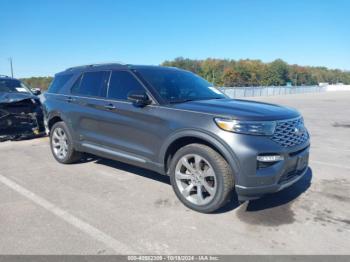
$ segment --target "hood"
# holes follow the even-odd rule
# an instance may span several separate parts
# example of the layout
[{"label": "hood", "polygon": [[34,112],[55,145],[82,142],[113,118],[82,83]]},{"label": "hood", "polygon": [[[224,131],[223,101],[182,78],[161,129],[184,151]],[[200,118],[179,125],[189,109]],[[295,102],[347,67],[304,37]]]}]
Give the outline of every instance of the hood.
[{"label": "hood", "polygon": [[33,99],[37,100],[38,98],[32,94],[28,93],[14,93],[0,92],[0,103],[10,103],[17,102],[28,99]]},{"label": "hood", "polygon": [[183,103],[175,104],[171,105],[172,108],[199,112],[208,113],[220,116],[224,116],[239,120],[265,121],[272,120],[281,120],[293,118],[300,116],[299,112],[294,109],[286,107],[273,104],[251,101],[247,100],[229,99],[212,99],[214,100],[209,100],[191,101]]}]

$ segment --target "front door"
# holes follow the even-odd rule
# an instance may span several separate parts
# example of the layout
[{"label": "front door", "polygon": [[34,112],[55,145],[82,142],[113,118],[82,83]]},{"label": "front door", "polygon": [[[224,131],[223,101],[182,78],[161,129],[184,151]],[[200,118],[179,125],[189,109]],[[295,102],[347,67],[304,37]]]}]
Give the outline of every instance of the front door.
[{"label": "front door", "polygon": [[129,91],[140,90],[145,90],[143,86],[135,76],[131,72],[124,70],[118,70],[112,71],[107,92],[107,99],[105,103],[106,108],[102,118],[104,123],[99,127],[99,131],[103,133],[103,144],[119,152],[130,154],[131,158],[135,157],[142,161],[147,162],[157,162],[157,152],[160,148],[161,142],[157,134],[164,124],[157,114],[158,108],[153,106],[137,107],[127,99]]}]

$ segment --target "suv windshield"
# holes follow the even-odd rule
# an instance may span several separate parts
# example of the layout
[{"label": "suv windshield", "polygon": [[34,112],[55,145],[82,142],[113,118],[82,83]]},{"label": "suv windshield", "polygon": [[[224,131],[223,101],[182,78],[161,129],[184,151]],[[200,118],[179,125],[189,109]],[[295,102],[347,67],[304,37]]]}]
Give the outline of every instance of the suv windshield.
[{"label": "suv windshield", "polygon": [[24,85],[21,81],[14,79],[0,79],[0,92],[17,93],[31,93],[31,92],[28,87]]},{"label": "suv windshield", "polygon": [[192,73],[187,71],[170,68],[142,68],[137,70],[146,81],[158,91],[159,95],[165,100],[169,103],[179,103],[189,101],[201,100],[218,99],[226,98],[226,96],[214,87],[208,82],[202,78]]}]

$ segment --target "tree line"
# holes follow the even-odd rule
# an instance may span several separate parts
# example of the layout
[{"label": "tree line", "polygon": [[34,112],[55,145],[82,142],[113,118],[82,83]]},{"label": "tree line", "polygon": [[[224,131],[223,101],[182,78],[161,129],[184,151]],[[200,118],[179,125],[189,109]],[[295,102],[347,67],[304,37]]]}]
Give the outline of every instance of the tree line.
[{"label": "tree line", "polygon": [[269,63],[265,63],[260,60],[253,60],[247,59],[243,60],[217,59],[210,58],[203,60],[197,60],[180,57],[170,61],[165,61],[161,65],[176,67],[191,71],[203,77],[217,86],[224,86],[228,87],[235,86],[274,86],[295,85],[299,86],[304,85],[316,85],[320,83],[327,83],[334,84],[339,83],[350,84],[350,72],[336,69],[329,69],[325,67],[316,67],[295,65],[291,65],[280,59],[275,60]]},{"label": "tree line", "polygon": [[[202,60],[198,60],[179,57],[171,61],[165,61],[160,65],[176,67],[191,71],[201,76],[211,82],[216,86],[223,86],[230,87],[237,86],[241,87],[248,86],[283,86],[288,84],[300,86],[303,85],[316,85],[320,83],[327,83],[334,84],[339,83],[350,84],[350,72],[336,69],[329,69],[325,67],[316,67],[295,65],[291,65],[279,59],[269,63],[265,63],[260,60],[253,60],[247,59],[243,60],[217,59],[210,58]],[[20,79],[30,86],[46,90],[51,82],[53,77],[33,77]]]},{"label": "tree line", "polygon": [[33,88],[39,88],[42,90],[47,90],[49,85],[51,82],[53,78],[49,76],[47,77],[35,77],[25,78],[19,79],[22,81],[27,85]]}]

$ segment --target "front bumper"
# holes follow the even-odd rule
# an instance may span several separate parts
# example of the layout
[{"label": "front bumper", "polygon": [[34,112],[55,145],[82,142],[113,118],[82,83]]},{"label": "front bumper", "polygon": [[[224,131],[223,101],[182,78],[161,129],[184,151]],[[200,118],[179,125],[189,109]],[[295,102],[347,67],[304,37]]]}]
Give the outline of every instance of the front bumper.
[{"label": "front bumper", "polygon": [[[262,185],[247,186],[245,185],[236,184],[235,187],[238,197],[240,201],[250,200],[259,198],[264,195],[270,193],[274,193],[282,190],[292,185],[298,181],[306,174],[308,170],[309,154],[309,149],[310,147],[308,143],[305,147],[296,151],[292,151],[288,153],[285,152],[281,154],[284,156],[284,160],[278,162],[269,167],[260,168],[259,170],[257,167],[255,175],[251,176],[250,181],[254,176],[257,183],[256,184],[260,182]],[[266,181],[270,181],[272,183],[266,183]]]},{"label": "front bumper", "polygon": [[280,184],[277,183],[272,185],[264,186],[252,187],[248,187],[237,185],[235,187],[238,197],[239,200],[242,201],[258,199],[259,198],[266,194],[275,193],[280,191],[286,188],[291,186],[301,179],[307,172],[308,171],[308,167],[305,168],[291,179],[290,180]]},{"label": "front bumper", "polygon": [[[259,198],[263,195],[280,191],[292,185],[301,179],[307,173],[308,168],[310,144],[309,139],[303,143],[299,145],[291,147],[283,147],[273,141],[268,137],[231,134],[232,135],[225,134],[225,139],[230,146],[237,160],[238,167],[235,176],[235,188],[240,201],[250,200]],[[260,155],[279,155],[283,157],[283,160],[277,161],[271,165],[260,167],[257,158]]]},{"label": "front bumper", "polygon": [[27,114],[9,114],[4,116],[0,118],[0,141],[13,140],[17,140],[26,139],[38,136],[41,136],[45,134],[45,132],[42,114],[32,113]]}]

